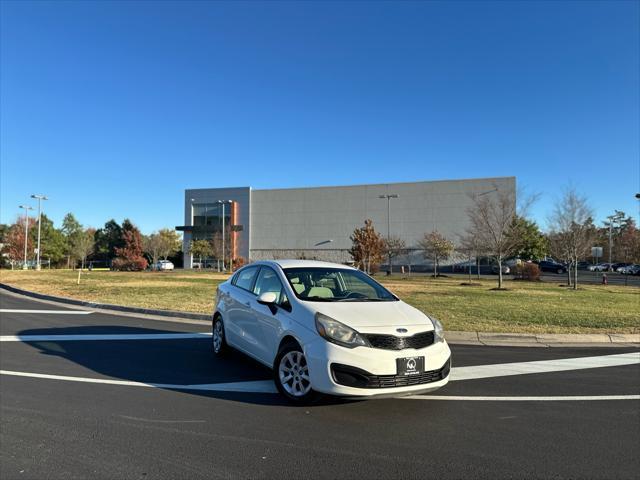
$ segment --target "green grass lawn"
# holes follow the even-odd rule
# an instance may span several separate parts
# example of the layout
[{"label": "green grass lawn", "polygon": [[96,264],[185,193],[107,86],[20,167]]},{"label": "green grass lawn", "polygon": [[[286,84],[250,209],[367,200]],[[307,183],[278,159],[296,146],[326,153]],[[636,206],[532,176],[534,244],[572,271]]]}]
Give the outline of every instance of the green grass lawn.
[{"label": "green grass lawn", "polygon": [[[377,279],[408,303],[423,311],[431,313],[440,319],[448,330],[495,332],[570,333],[640,333],[640,289],[634,287],[591,285],[582,286],[578,291],[569,290],[554,283],[506,282],[507,291],[494,291],[495,281],[482,280],[475,286],[463,286],[461,279],[415,276],[408,278],[397,276],[388,277],[378,276]],[[17,287],[48,294],[97,302],[160,309],[207,313],[211,313],[216,286],[227,277],[218,273],[191,271],[133,273],[103,271],[83,272],[80,286],[76,284],[77,272],[63,270],[25,271],[1,270],[0,281]]]}]

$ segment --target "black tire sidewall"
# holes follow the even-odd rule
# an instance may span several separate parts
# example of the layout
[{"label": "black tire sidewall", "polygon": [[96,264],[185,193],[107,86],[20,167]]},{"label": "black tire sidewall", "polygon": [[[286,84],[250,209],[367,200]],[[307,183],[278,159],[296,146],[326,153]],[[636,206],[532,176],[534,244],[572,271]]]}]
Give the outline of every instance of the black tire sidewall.
[{"label": "black tire sidewall", "polygon": [[[224,322],[221,316],[216,316],[212,321],[212,332],[211,345],[211,349],[214,355],[219,357],[224,356],[228,353],[229,347],[226,341],[226,333],[225,329]],[[222,332],[223,330],[222,343],[220,349],[216,352],[213,342],[214,342],[214,336],[215,326],[219,321],[222,325]]]}]

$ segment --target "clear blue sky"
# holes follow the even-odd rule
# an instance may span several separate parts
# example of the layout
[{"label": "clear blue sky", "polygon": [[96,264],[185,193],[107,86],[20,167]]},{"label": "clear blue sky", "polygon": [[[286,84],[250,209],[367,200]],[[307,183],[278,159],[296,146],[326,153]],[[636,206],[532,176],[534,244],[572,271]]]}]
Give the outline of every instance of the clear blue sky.
[{"label": "clear blue sky", "polygon": [[532,213],[543,224],[562,187],[571,184],[588,196],[600,219],[615,208],[637,215],[639,206],[633,196],[640,188],[639,5],[638,1],[440,2],[247,2],[1,2],[1,222],[12,222],[31,192],[49,194],[46,210],[58,224],[65,213],[72,210],[83,224],[99,227],[108,219],[129,217],[145,231],[182,224],[184,188],[235,186],[262,188],[504,176],[516,176],[520,186],[543,194]]}]

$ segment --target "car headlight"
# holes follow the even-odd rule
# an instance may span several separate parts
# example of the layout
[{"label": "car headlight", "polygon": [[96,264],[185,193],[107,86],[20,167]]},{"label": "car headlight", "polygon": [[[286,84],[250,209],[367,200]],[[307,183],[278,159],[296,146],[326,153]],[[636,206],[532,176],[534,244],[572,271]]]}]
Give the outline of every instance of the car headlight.
[{"label": "car headlight", "polygon": [[443,342],[444,342],[444,330],[443,326],[439,320],[438,320],[434,317],[429,315],[429,319],[430,319],[434,327],[434,343]]},{"label": "car headlight", "polygon": [[315,316],[315,323],[318,334],[328,341],[348,348],[354,348],[358,346],[369,346],[369,343],[355,330],[319,312]]}]

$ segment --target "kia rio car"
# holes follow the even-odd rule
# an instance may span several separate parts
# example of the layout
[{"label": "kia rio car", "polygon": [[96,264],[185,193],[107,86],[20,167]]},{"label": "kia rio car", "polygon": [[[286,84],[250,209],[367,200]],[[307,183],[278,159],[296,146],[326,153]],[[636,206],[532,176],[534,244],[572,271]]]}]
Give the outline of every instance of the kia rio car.
[{"label": "kia rio car", "polygon": [[294,403],[309,403],[320,394],[360,397],[408,395],[438,389],[448,382],[451,360],[450,350],[443,336],[443,328],[439,321],[406,304],[366,274],[356,269],[338,264],[300,260],[258,261],[242,268],[218,287],[213,318],[212,344],[215,355],[224,355],[232,346],[272,369],[277,390]]}]

